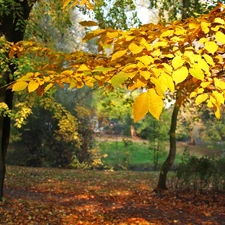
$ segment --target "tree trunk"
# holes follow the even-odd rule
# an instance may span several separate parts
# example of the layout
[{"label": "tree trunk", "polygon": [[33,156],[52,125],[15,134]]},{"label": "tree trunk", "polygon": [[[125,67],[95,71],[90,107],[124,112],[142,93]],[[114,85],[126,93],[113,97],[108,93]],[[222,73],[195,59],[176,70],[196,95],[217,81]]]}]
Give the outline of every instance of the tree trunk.
[{"label": "tree trunk", "polygon": [[167,177],[167,175],[174,162],[176,154],[176,132],[177,118],[180,107],[180,103],[178,101],[178,96],[177,99],[175,103],[172,115],[170,130],[169,134],[170,136],[170,145],[169,154],[167,158],[163,164],[162,167],[159,178],[158,184],[156,190],[166,190],[168,189],[166,185]]},{"label": "tree trunk", "polygon": [[183,0],[183,5],[182,18],[183,20],[187,18],[188,18],[189,4],[190,6],[189,0]]},{"label": "tree trunk", "polygon": [[[12,1],[6,1],[0,4],[0,8],[1,12],[0,17],[0,35],[4,35],[7,41],[16,43],[23,40],[25,31],[26,24],[26,20],[28,19],[32,6],[31,1],[25,0],[21,1],[19,0],[15,0],[14,3],[21,7],[16,7],[12,3]],[[3,198],[3,191],[4,181],[6,169],[5,162],[8,145],[9,141],[10,133],[10,117],[4,117],[0,114],[0,202]],[[16,71],[16,67],[10,63],[10,68],[11,72],[3,74],[0,82],[1,86],[0,91],[0,101],[6,103],[10,109],[12,108],[13,94],[10,90],[6,90],[3,86],[7,85],[12,81],[10,77],[13,77],[14,72]],[[23,21],[24,25],[18,28],[18,21]],[[7,9],[7,10],[3,9],[5,7],[1,7],[4,3]],[[10,12],[8,9],[10,8]]]}]

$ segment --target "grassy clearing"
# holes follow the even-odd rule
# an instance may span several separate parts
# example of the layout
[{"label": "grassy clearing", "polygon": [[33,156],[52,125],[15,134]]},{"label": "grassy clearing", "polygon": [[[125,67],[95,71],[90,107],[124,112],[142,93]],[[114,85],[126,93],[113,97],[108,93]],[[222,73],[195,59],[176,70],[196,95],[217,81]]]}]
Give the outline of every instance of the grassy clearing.
[{"label": "grassy clearing", "polygon": [[[130,141],[127,143],[120,139],[118,140],[105,140],[97,141],[97,145],[103,155],[106,154],[107,156],[102,160],[104,164],[109,166],[109,167],[139,170],[152,170],[154,167],[154,163],[155,153],[153,149],[152,150],[147,141]],[[199,157],[206,155],[208,156],[212,156],[221,152],[220,150],[211,149],[204,145],[200,145],[190,146],[189,144],[188,148],[191,155],[195,155]],[[176,158],[174,164],[175,165],[179,164],[182,160],[184,150],[187,146],[187,144],[183,142],[177,142],[177,153]],[[160,166],[165,160],[168,155],[168,150],[169,148],[168,143],[165,143],[165,149],[158,151],[158,165]]]},{"label": "grassy clearing", "polygon": [[[103,159],[104,164],[108,165],[110,167],[115,167],[119,165],[129,168],[142,168],[147,170],[150,169],[154,166],[154,159],[156,156],[153,149],[150,148],[148,144],[137,142],[139,143],[133,142],[128,143],[130,144],[125,144],[124,142],[108,141],[106,142],[97,142],[98,148],[101,149],[101,153],[106,155],[108,156]],[[158,164],[162,164],[165,160],[168,154],[168,151],[164,150],[160,150],[158,153]],[[179,163],[181,160],[182,155],[178,153],[175,163]]]}]

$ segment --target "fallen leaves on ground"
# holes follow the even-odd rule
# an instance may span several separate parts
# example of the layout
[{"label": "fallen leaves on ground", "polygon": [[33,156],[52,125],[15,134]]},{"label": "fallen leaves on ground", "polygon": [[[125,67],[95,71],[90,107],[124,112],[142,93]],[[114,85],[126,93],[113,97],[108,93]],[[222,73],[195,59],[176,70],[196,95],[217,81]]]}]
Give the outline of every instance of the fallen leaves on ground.
[{"label": "fallen leaves on ground", "polygon": [[196,224],[218,225],[225,224],[225,197],[224,193],[206,193],[178,191],[173,190],[157,193],[152,190],[157,185],[158,173],[152,172],[138,172],[88,171],[35,168],[15,167],[9,166],[6,178],[5,201],[0,203],[0,224],[26,225],[70,225],[77,224],[116,225],[137,224],[141,225],[182,224]]}]

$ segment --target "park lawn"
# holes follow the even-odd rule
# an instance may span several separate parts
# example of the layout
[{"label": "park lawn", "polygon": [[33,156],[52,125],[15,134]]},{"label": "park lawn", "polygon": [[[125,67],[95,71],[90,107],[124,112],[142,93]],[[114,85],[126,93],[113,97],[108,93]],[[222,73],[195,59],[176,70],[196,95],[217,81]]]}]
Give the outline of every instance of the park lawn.
[{"label": "park lawn", "polygon": [[158,172],[105,171],[89,171],[41,168],[31,168],[8,166],[7,171],[5,189],[5,200],[0,205],[0,224],[9,225],[33,225],[77,225],[82,224],[111,225],[142,224],[140,225],[160,224],[164,225],[173,224],[223,224],[225,216],[225,198],[224,193],[207,193],[176,191],[172,188],[173,176],[170,176],[168,184],[171,190],[162,192],[153,192],[158,180]]},{"label": "park lawn", "polygon": [[[154,151],[151,147],[146,140],[141,141],[137,141],[133,140],[127,143],[129,144],[125,146],[125,142],[120,139],[118,141],[114,140],[106,140],[96,141],[97,148],[100,150],[101,154],[107,156],[102,159],[103,163],[110,168],[126,169],[131,170],[145,170],[150,171],[155,169],[154,162]],[[188,145],[184,142],[177,142],[177,152],[174,164],[174,168],[180,163],[181,163],[184,156],[184,151],[187,147],[190,154],[199,157],[205,156],[214,157],[221,154],[221,149],[218,148],[218,146],[212,149],[211,149],[206,145]],[[160,169],[160,165],[165,161],[168,155],[169,151],[169,142],[166,142],[162,145],[166,146],[159,151],[158,158],[158,164],[157,168]]]},{"label": "park lawn", "polygon": [[[154,150],[145,142],[132,142],[127,145],[122,141],[100,141],[96,143],[98,144],[97,145],[100,150],[102,155],[107,155],[107,157],[104,157],[102,160],[104,164],[114,168],[118,165],[125,168],[129,169],[130,168],[142,170],[152,170],[154,167]],[[159,151],[158,156],[158,165],[161,165],[165,160],[168,155],[168,151],[165,146],[165,150],[163,150]],[[180,150],[180,154],[177,154],[177,156],[175,160],[175,164],[177,164],[182,161],[181,160],[182,156],[182,152]]]}]

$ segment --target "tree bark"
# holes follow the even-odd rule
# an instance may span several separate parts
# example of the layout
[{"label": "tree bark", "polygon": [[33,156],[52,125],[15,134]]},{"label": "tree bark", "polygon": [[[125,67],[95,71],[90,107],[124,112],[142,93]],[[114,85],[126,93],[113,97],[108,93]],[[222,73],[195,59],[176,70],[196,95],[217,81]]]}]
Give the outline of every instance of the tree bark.
[{"label": "tree bark", "polygon": [[[0,16],[0,35],[4,35],[7,41],[16,43],[23,40],[26,26],[26,21],[28,18],[33,4],[32,1],[25,0],[21,1],[19,0],[15,0],[14,3],[21,7],[15,7],[12,5],[12,1],[6,1],[0,4],[1,15]],[[4,117],[0,114],[0,202],[3,198],[3,191],[4,181],[6,169],[5,162],[8,145],[9,141],[10,133],[10,117]],[[6,73],[2,76],[0,84],[1,84],[0,91],[0,101],[6,103],[10,109],[12,108],[13,98],[13,94],[10,90],[6,90],[5,85],[9,84],[12,80],[13,75],[16,70],[15,66],[10,64],[9,68],[12,71]],[[10,11],[5,12],[1,4],[5,4],[8,6],[5,8],[10,8]],[[18,28],[18,21],[23,21],[24,25]],[[17,11],[20,10],[20,12]]]},{"label": "tree bark", "polygon": [[166,190],[168,189],[166,185],[167,177],[167,175],[174,162],[176,154],[176,134],[177,118],[180,107],[179,97],[177,97],[174,107],[172,115],[170,130],[169,134],[170,138],[170,145],[169,154],[167,158],[163,164],[160,172],[158,184],[156,190]]}]

